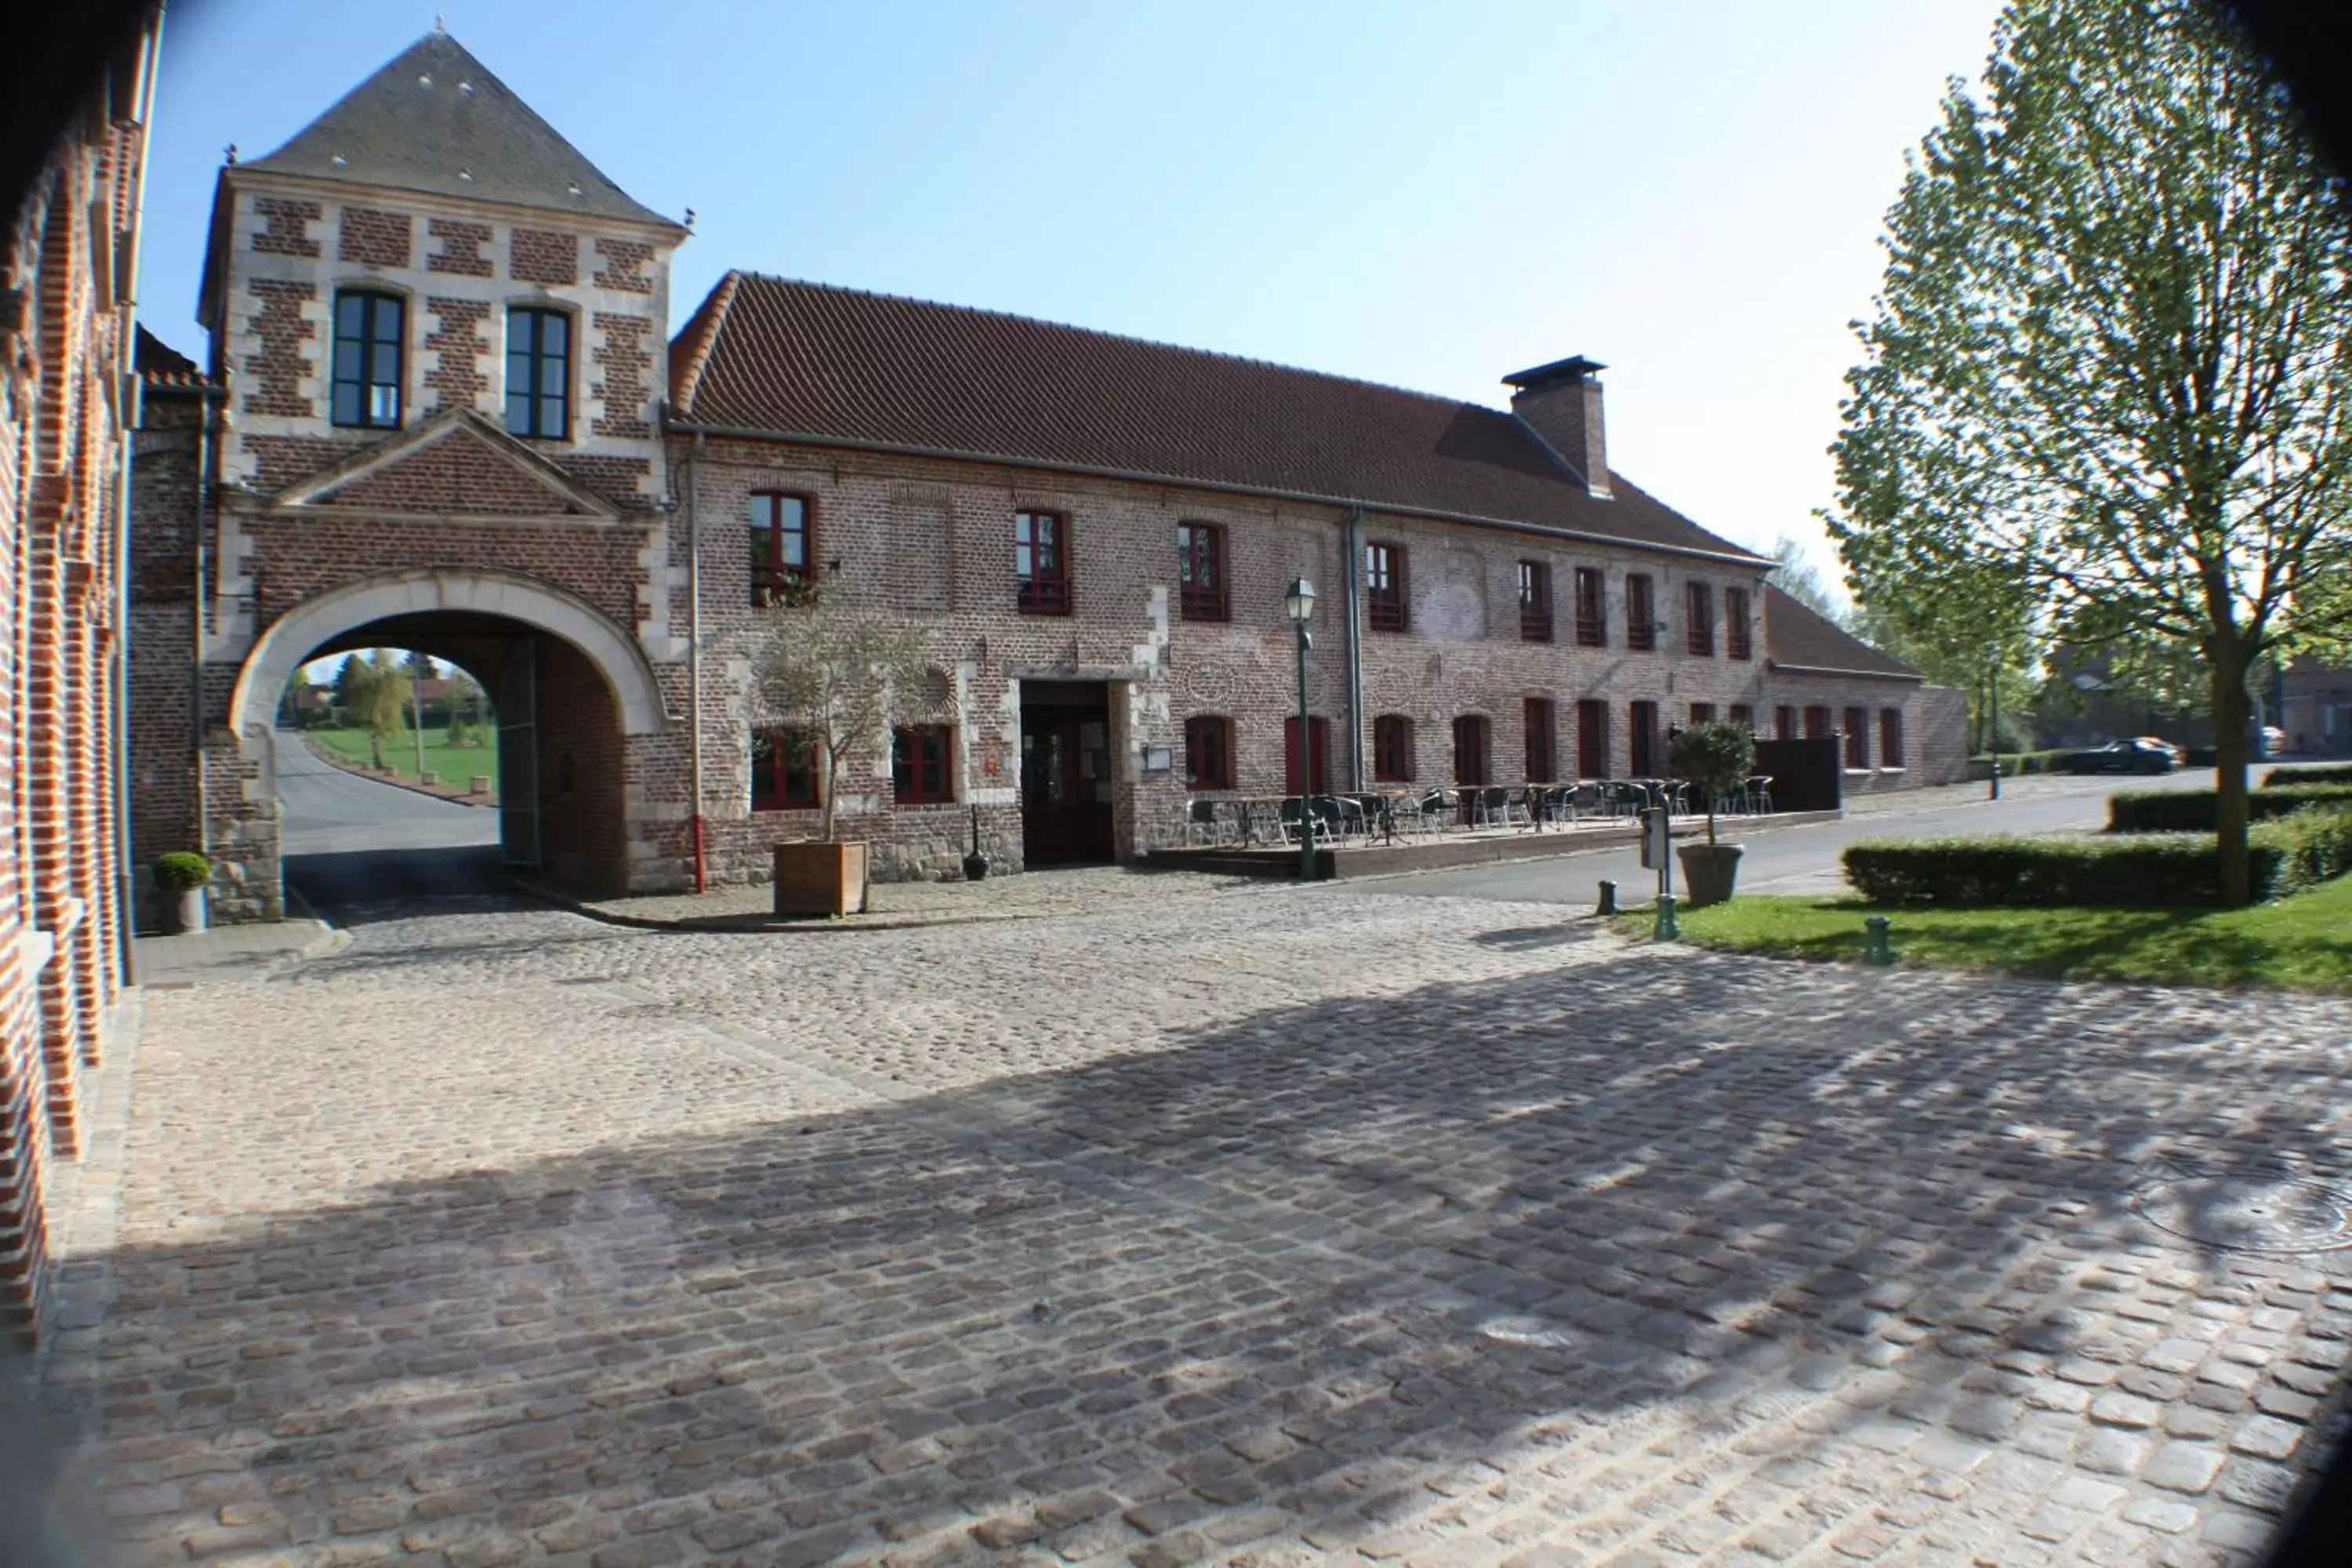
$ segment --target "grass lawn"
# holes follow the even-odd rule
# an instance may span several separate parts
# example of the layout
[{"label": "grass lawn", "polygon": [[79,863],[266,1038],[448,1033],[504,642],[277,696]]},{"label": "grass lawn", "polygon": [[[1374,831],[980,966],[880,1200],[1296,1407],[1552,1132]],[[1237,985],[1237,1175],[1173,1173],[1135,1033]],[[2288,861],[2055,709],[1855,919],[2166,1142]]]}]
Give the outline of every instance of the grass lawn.
[{"label": "grass lawn", "polygon": [[[447,731],[444,726],[427,726],[424,731],[425,770],[436,772],[441,784],[463,789],[472,776],[486,775],[490,778],[493,795],[497,788],[497,749],[494,743],[476,747],[452,748],[446,744]],[[365,764],[373,760],[369,735],[364,730],[331,728],[307,731],[310,738],[340,756]],[[404,732],[395,741],[385,743],[385,760],[400,777],[416,778],[416,752],[414,736]]]},{"label": "grass lawn", "polygon": [[[1936,910],[1874,909],[1853,898],[1748,897],[1678,916],[1685,940],[1698,945],[1789,958],[1860,962],[1864,916],[1888,914],[1897,962],[1987,969],[2073,979],[2123,980],[2224,987],[2273,987],[2352,994],[2352,877],[2277,902],[2234,910],[2096,908]],[[1627,935],[1648,936],[1654,918],[1645,910],[1619,919],[1616,929]]]}]

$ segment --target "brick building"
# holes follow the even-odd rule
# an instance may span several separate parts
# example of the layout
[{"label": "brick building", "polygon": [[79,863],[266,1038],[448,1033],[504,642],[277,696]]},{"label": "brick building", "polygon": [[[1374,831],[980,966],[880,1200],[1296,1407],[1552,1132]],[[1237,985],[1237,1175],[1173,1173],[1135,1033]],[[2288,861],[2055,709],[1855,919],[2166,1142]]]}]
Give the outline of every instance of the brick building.
[{"label": "brick building", "polygon": [[[1608,466],[1599,365],[1571,358],[1513,374],[1507,410],[999,314],[730,272],[661,354],[668,256],[687,230],[630,201],[446,35],[432,34],[390,63],[280,150],[222,170],[205,291],[209,371],[150,401],[157,464],[132,574],[155,627],[154,721],[141,708],[140,850],[198,839],[225,864],[215,898],[232,916],[279,912],[270,719],[287,678],[308,658],[372,644],[415,647],[472,670],[499,704],[507,857],[587,891],[654,890],[764,877],[769,844],[816,829],[814,771],[791,727],[767,723],[755,697],[761,651],[816,598],[900,616],[921,629],[937,676],[933,721],[873,738],[850,758],[836,811],[887,877],[950,871],[977,808],[1001,865],[1130,858],[1203,793],[1443,784],[1660,773],[1669,727],[1710,716],[1770,726],[1776,706],[1856,730],[1851,787],[1891,787],[1958,774],[1961,725],[1953,703],[1766,586],[1769,562],[1704,531]],[[1321,590],[1303,736],[1284,588],[1303,574]]]},{"label": "brick building", "polygon": [[0,256],[0,602],[8,611],[8,636],[0,638],[0,732],[6,734],[6,788],[0,791],[0,1340],[29,1341],[37,1324],[47,1248],[44,1195],[58,1167],[82,1152],[82,1078],[106,1050],[110,1007],[125,977],[121,795],[115,785],[124,644],[121,595],[126,427],[137,397],[131,356],[141,199],[159,19],[152,16],[120,42],[97,84],[76,103],[12,206]]}]

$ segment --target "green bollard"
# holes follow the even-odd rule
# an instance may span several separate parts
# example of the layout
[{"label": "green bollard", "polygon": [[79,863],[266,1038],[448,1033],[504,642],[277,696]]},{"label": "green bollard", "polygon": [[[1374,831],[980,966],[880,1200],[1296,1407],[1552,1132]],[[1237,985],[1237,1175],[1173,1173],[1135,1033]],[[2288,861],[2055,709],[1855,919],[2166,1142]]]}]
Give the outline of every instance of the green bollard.
[{"label": "green bollard", "polygon": [[1865,918],[1865,946],[1864,963],[1874,965],[1892,965],[1895,960],[1890,943],[1890,921],[1888,917],[1874,915]]},{"label": "green bollard", "polygon": [[1680,935],[1675,909],[1675,901],[1672,894],[1664,894],[1657,899],[1656,920],[1653,939],[1662,941],[1678,940]]},{"label": "green bollard", "polygon": [[1617,884],[1613,880],[1602,879],[1599,883],[1599,901],[1596,914],[1602,917],[1614,916],[1620,912],[1616,903]]}]

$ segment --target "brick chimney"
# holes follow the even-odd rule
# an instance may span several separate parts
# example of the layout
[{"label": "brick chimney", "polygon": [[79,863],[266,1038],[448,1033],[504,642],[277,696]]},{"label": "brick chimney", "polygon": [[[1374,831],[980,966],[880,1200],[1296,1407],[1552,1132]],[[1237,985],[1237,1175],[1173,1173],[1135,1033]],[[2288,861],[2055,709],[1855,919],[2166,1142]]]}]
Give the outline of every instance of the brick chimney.
[{"label": "brick chimney", "polygon": [[1513,387],[1512,410],[1586,485],[1590,495],[1608,500],[1612,492],[1606,458],[1601,386],[1594,374],[1606,367],[1580,355],[1506,375],[1504,382]]}]

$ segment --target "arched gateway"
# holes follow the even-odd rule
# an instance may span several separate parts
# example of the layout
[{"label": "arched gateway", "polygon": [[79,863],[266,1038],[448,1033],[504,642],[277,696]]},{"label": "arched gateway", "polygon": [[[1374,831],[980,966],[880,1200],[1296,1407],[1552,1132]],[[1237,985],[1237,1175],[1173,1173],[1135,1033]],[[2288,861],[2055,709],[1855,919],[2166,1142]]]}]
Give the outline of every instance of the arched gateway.
[{"label": "arched gateway", "polygon": [[687,229],[626,195],[444,32],[423,38],[275,152],[221,169],[200,300],[212,370],[151,363],[135,474],[131,610],[134,853],[202,847],[220,868],[211,888],[216,917],[268,920],[281,915],[281,825],[275,757],[298,742],[271,729],[285,682],[307,660],[368,647],[412,648],[461,667],[483,683],[497,710],[504,858],[589,895],[677,887],[690,862],[682,742],[670,719],[686,706],[683,570],[664,439],[668,258]]}]

